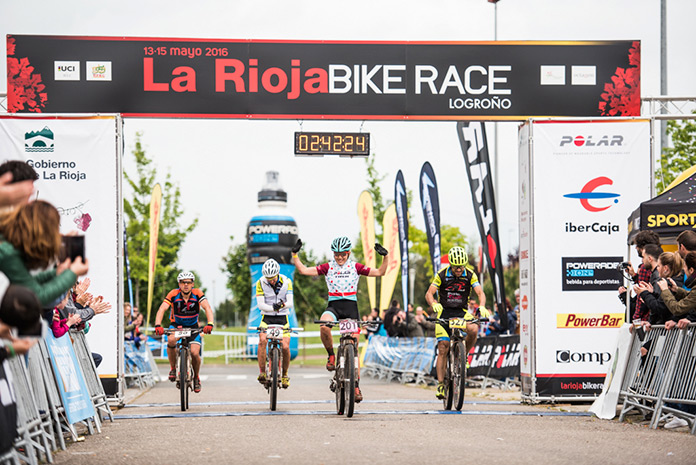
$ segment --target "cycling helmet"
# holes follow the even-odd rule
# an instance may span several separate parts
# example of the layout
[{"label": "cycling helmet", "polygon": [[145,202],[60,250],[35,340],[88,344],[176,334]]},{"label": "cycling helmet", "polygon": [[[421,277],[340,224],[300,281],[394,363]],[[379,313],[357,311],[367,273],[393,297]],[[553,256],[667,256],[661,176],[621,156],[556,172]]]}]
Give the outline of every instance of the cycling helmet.
[{"label": "cycling helmet", "polygon": [[331,246],[331,250],[334,252],[345,252],[350,251],[351,247],[351,242],[349,238],[344,236],[336,238],[332,241]]},{"label": "cycling helmet", "polygon": [[464,248],[456,246],[451,248],[448,253],[448,257],[450,265],[455,266],[466,266],[468,263],[468,256]]},{"label": "cycling helmet", "polygon": [[263,263],[262,270],[262,275],[267,278],[272,278],[279,274],[280,267],[277,261],[272,258]]},{"label": "cycling helmet", "polygon": [[194,277],[193,273],[189,272],[181,272],[177,277],[177,282],[179,282],[183,280],[190,280],[195,281],[195,277]]}]

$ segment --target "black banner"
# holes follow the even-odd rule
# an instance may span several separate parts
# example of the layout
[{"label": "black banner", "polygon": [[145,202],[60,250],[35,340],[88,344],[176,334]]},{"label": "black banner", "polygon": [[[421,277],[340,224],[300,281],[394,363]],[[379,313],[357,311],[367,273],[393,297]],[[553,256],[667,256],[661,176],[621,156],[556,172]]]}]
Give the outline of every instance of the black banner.
[{"label": "black banner", "polygon": [[114,112],[130,116],[156,116],[292,118],[466,120],[519,120],[534,116],[640,116],[640,41],[554,42],[370,42],[284,41],[7,35],[8,102],[9,112],[92,113]]},{"label": "black banner", "polygon": [[426,234],[428,241],[429,248],[433,270],[433,276],[438,272],[441,267],[440,222],[439,200],[436,180],[433,169],[429,162],[425,162],[422,167],[419,178],[419,187],[421,203],[424,217]]},{"label": "black banner", "polygon": [[474,346],[469,352],[468,359],[470,366],[467,372],[467,376],[483,376],[500,379],[520,377],[520,344],[519,335],[503,335],[501,336],[493,336],[479,337]]},{"label": "black banner", "polygon": [[623,257],[618,256],[614,257],[562,257],[562,291],[611,291],[615,292],[623,283],[623,277],[619,269],[619,265],[624,261]]},{"label": "black banner", "polygon": [[[409,272],[408,241],[408,203],[403,175],[401,170],[399,170],[396,177],[394,195],[398,225],[401,256],[401,277],[403,304],[403,308],[407,311],[409,300]],[[407,319],[409,317],[407,312]]]},{"label": "black banner", "polygon": [[494,191],[491,179],[490,165],[487,148],[487,142],[484,124],[479,122],[460,122],[456,125],[470,185],[475,214],[485,258],[489,267],[489,273],[493,283],[494,298],[496,302],[500,321],[503,329],[507,329],[507,310],[505,300],[504,275],[500,250],[500,243],[497,224]]}]

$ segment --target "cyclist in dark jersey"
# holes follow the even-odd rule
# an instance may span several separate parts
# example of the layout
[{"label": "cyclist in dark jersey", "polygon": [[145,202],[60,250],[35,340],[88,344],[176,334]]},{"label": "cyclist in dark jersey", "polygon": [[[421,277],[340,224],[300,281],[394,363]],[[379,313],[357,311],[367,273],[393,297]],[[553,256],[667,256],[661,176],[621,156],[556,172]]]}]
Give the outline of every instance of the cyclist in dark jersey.
[{"label": "cyclist in dark jersey", "polygon": [[[491,315],[485,307],[486,298],[477,276],[473,269],[468,263],[468,256],[462,247],[452,247],[448,253],[449,265],[443,268],[436,274],[425,295],[427,303],[432,306],[438,318],[462,317],[466,319],[474,318],[467,311],[470,293],[472,289],[476,292],[480,305],[479,310],[482,318],[487,318]],[[436,368],[438,381],[437,398],[444,398],[444,379],[446,368],[446,359],[450,346],[450,330],[438,323],[436,327],[436,335],[438,342],[438,352]],[[466,347],[468,351],[475,344],[479,328],[477,324],[467,323]],[[438,298],[434,297],[438,293]]]},{"label": "cyclist in dark jersey", "polygon": [[[158,309],[155,320],[155,333],[160,336],[164,334],[164,329],[161,324],[165,311],[171,307],[170,316],[170,330],[178,327],[189,328],[199,328],[199,315],[201,307],[206,313],[207,323],[203,330],[205,334],[211,334],[213,327],[213,311],[206,297],[200,289],[194,287],[194,275],[189,272],[181,272],[177,278],[180,287],[169,292]],[[200,352],[201,340],[200,333],[190,343],[192,367],[194,371],[194,392],[198,393],[201,389],[199,374],[201,362]],[[170,364],[169,380],[173,382],[176,380],[176,339],[174,334],[169,334],[167,344],[168,349],[167,353]]]}]

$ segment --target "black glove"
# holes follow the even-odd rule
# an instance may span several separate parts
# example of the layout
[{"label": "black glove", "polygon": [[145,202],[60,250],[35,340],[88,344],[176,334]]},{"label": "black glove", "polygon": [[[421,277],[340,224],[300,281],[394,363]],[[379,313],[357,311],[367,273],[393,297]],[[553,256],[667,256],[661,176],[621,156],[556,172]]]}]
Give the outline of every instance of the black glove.
[{"label": "black glove", "polygon": [[273,307],[274,311],[277,311],[284,307],[284,303],[282,302],[277,302],[273,304]]},{"label": "black glove", "polygon": [[298,238],[297,242],[295,244],[292,248],[291,250],[294,254],[298,253],[301,248],[303,244],[301,240],[301,239]]},{"label": "black glove", "polygon": [[386,256],[388,253],[387,249],[386,249],[381,245],[379,243],[375,243],[375,244],[374,248],[376,252],[382,256]]}]

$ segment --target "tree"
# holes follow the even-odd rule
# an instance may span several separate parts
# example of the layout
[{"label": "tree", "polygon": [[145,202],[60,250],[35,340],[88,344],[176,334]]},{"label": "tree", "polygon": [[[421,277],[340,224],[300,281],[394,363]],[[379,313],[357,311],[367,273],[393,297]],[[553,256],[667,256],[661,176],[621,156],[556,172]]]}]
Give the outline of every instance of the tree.
[{"label": "tree", "polygon": [[[245,242],[238,245],[232,245],[227,254],[223,259],[223,265],[220,270],[227,274],[227,281],[226,286],[232,293],[232,297],[230,309],[231,314],[244,315],[244,322],[249,312],[252,295],[251,296],[252,289],[251,276],[246,257],[247,247]],[[230,236],[230,241],[234,242],[234,236]]]},{"label": "tree", "polygon": [[[152,160],[147,157],[141,143],[142,133],[137,133],[133,153],[136,163],[136,174],[132,176],[124,171],[124,177],[133,191],[132,198],[124,198],[124,209],[126,225],[126,236],[130,268],[130,274],[134,290],[134,305],[140,308],[141,313],[147,313],[147,309],[143,308],[147,301],[148,268],[150,232],[150,206],[152,189],[156,183],[157,173],[152,164]],[[170,174],[166,173],[164,182],[154,283],[153,308],[150,312],[150,322],[154,321],[154,315],[167,291],[177,287],[177,276],[179,272],[178,258],[181,247],[185,239],[197,226],[197,218],[185,226],[180,225],[183,212],[180,199],[180,191],[177,185],[172,182]]]},{"label": "tree", "polygon": [[659,167],[655,174],[657,182],[656,188],[657,192],[662,193],[673,180],[685,170],[696,164],[696,121],[692,120],[672,120],[667,123],[667,133],[671,138],[674,147],[669,147],[664,149],[663,154],[659,161]]}]

